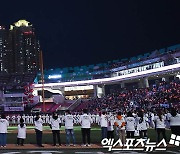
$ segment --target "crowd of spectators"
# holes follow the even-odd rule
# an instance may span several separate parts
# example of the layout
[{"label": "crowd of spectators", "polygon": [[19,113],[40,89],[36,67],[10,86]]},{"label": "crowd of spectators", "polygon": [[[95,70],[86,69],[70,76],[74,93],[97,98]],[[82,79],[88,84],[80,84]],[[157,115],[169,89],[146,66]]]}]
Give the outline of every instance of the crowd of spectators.
[{"label": "crowd of spectators", "polygon": [[120,110],[125,111],[132,109],[140,108],[149,109],[161,107],[161,108],[180,107],[180,82],[178,81],[172,81],[170,82],[162,82],[157,85],[153,85],[152,87],[147,88],[143,88],[130,90],[124,89],[121,91],[110,94],[107,95],[102,98],[93,98],[89,100],[86,107],[90,110],[89,111],[98,113],[100,111],[105,110],[109,112],[115,112]]}]

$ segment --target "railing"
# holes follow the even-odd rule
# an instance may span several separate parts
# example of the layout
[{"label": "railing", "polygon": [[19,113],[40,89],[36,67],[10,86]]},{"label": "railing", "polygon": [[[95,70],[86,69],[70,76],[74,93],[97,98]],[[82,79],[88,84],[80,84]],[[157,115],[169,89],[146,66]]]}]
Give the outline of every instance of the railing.
[{"label": "railing", "polygon": [[80,105],[81,101],[80,97],[79,99],[78,99],[71,105],[66,109],[73,111],[71,110],[73,110],[78,106]]}]

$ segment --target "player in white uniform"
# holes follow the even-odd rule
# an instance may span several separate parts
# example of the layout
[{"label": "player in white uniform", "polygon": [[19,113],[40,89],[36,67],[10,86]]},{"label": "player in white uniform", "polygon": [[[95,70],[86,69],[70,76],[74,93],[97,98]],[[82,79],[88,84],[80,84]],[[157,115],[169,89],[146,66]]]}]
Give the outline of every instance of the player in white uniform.
[{"label": "player in white uniform", "polygon": [[6,118],[9,123],[10,123],[10,116],[8,115],[7,114]]},{"label": "player in white uniform", "polygon": [[100,124],[100,115],[98,113],[96,116],[96,122],[99,126]]},{"label": "player in white uniform", "polygon": [[74,115],[74,119],[76,124],[80,124],[79,123],[80,116],[79,113]]},{"label": "player in white uniform", "polygon": [[26,117],[24,113],[22,117],[24,121],[26,121]]},{"label": "player in white uniform", "polygon": [[44,113],[41,118],[42,118],[44,124],[45,122],[46,124],[46,118],[45,120],[46,117]]},{"label": "player in white uniform", "polygon": [[20,123],[20,119],[21,117],[18,113],[17,118],[17,123],[19,124]]},{"label": "player in white uniform", "polygon": [[61,117],[61,123],[63,123],[64,125],[65,121],[65,116],[63,114]]},{"label": "player in white uniform", "polygon": [[15,114],[14,116],[13,114],[11,118],[12,120],[12,124],[15,124],[16,120]]},{"label": "player in white uniform", "polygon": [[49,124],[50,120],[50,118],[48,114],[46,114],[46,124]]},{"label": "player in white uniform", "polygon": [[30,124],[33,124],[34,122],[34,118],[32,114],[30,116]]},{"label": "player in white uniform", "polygon": [[94,114],[92,114],[91,117],[93,121],[93,123],[96,123],[96,115]]},{"label": "player in white uniform", "polygon": [[26,121],[25,121],[28,125],[30,122],[30,117],[27,113],[26,117]]}]

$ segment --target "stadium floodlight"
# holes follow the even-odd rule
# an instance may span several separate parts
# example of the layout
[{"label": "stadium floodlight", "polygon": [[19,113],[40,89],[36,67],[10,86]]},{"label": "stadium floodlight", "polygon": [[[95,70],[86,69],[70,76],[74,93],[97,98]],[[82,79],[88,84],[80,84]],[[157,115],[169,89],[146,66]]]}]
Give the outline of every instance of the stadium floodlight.
[{"label": "stadium floodlight", "polygon": [[48,79],[58,79],[62,77],[61,75],[50,75],[49,74]]}]

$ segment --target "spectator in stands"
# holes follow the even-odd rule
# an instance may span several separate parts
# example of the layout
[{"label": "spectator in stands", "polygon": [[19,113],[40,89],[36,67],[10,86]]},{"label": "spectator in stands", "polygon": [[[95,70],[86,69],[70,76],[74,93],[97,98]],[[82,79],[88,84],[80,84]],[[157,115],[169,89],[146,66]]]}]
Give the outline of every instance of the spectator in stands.
[{"label": "spectator in stands", "polygon": [[[113,93],[107,95],[102,98],[94,98],[89,101],[92,103],[88,103],[88,106],[89,110],[94,111],[106,110],[107,111],[115,111],[119,108],[120,108],[125,111],[128,110],[132,109],[135,107],[143,108],[143,109],[147,108],[163,106],[168,107],[175,106],[179,107],[179,103],[180,95],[179,96],[180,83],[177,81],[172,81],[168,83],[163,81],[162,83],[156,84],[153,85],[148,88],[142,88],[130,90],[125,89],[121,89],[121,91],[116,91]],[[133,105],[131,107],[130,105],[133,101]]]},{"label": "spectator in stands", "polygon": [[34,124],[35,124],[36,139],[37,146],[38,145],[40,147],[44,147],[42,144],[42,140],[43,126],[43,122],[41,118],[40,117],[39,113],[36,113]]},{"label": "spectator in stands", "polygon": [[[88,112],[87,109],[83,109],[83,115],[80,116],[81,131],[82,133],[83,145],[81,146],[92,146],[90,144],[90,132],[92,121],[91,116],[86,113]],[[86,144],[86,137],[87,139],[87,145]]]},{"label": "spectator in stands", "polygon": [[2,147],[6,147],[7,133],[7,129],[9,125],[8,119],[7,121],[6,118],[4,114],[2,114],[0,120],[0,146]]},{"label": "spectator in stands", "polygon": [[102,139],[107,138],[107,133],[108,121],[107,116],[105,111],[103,111],[100,118],[101,134]]},{"label": "spectator in stands", "polygon": [[26,124],[24,124],[24,121],[21,117],[20,122],[20,124],[18,124],[18,128],[17,141],[17,145],[20,146],[18,145],[24,146],[24,141],[26,137]]},{"label": "spectator in stands", "polygon": [[154,117],[156,132],[157,130],[157,141],[159,144],[160,140],[160,135],[162,132],[163,137],[165,140],[166,142],[166,138],[165,125],[165,117],[162,112],[163,111],[159,110],[157,112],[157,116]]},{"label": "spectator in stands", "polygon": [[173,133],[171,134],[180,135],[180,114],[177,113],[176,109],[172,108],[171,111],[171,115],[169,119],[171,131]]},{"label": "spectator in stands", "polygon": [[70,144],[70,137],[72,137],[73,144],[75,147],[75,139],[73,127],[74,122],[73,117],[73,116],[70,112],[69,110],[66,111],[65,120],[65,125],[66,139],[66,145],[69,146]]},{"label": "spectator in stands", "polygon": [[131,111],[130,110],[127,114],[127,116],[125,120],[126,122],[126,128],[127,138],[134,138],[135,126],[136,126],[135,119],[133,116]]},{"label": "spectator in stands", "polygon": [[115,123],[114,124],[116,127],[116,132],[119,138],[121,139],[123,145],[124,143],[125,145],[125,135],[126,137],[125,130],[125,121],[124,117],[123,117],[121,112],[118,112],[117,116],[116,117]]},{"label": "spectator in stands", "polygon": [[50,121],[50,125],[49,123],[51,130],[52,128],[53,140],[53,146],[56,146],[56,136],[57,138],[59,146],[61,146],[60,132],[61,122],[60,117],[59,119],[57,113],[53,113],[53,115]]}]

